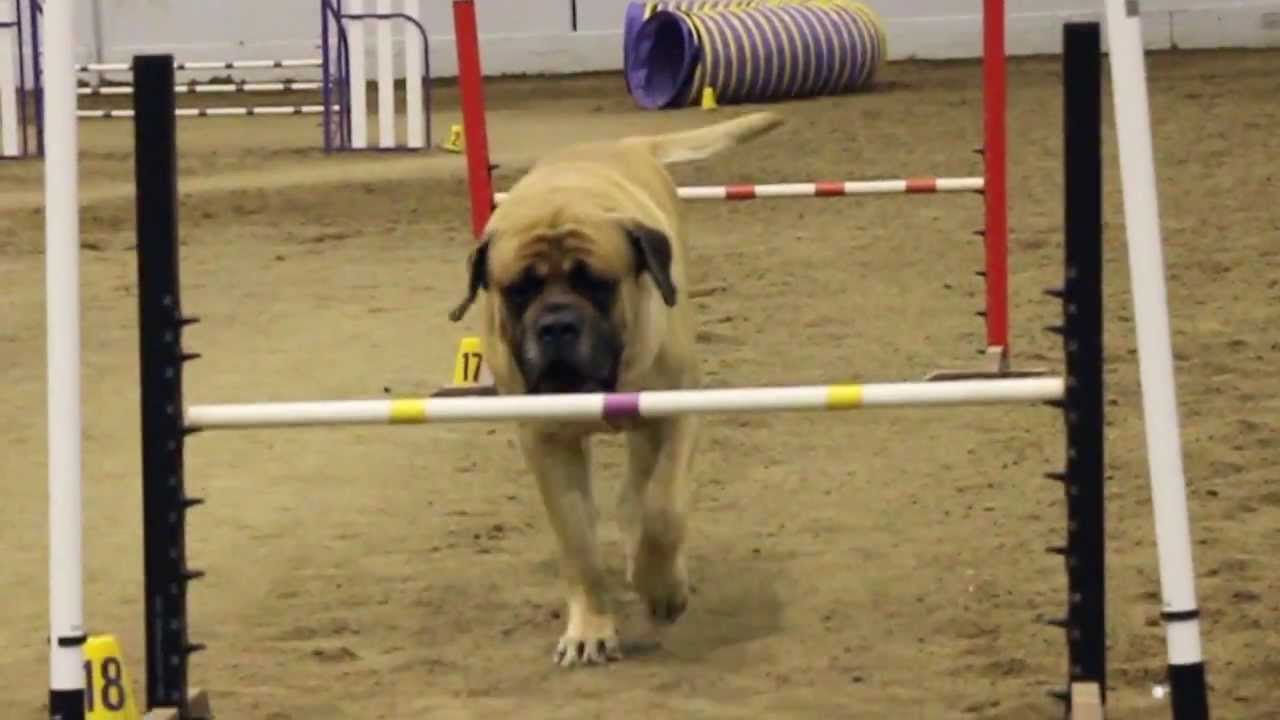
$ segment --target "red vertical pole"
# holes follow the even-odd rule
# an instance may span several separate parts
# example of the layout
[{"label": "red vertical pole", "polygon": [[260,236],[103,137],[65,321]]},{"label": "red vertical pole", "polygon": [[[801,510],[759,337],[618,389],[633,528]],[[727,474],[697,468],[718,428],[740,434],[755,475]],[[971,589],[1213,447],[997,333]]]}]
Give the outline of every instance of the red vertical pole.
[{"label": "red vertical pole", "polygon": [[983,60],[984,82],[984,162],[986,317],[988,349],[1000,348],[1005,359],[1009,354],[1008,303],[1008,230],[1006,117],[1007,90],[1006,85],[1005,0],[984,0],[984,49]]},{"label": "red vertical pole", "polygon": [[485,116],[485,108],[476,16],[473,0],[454,0],[453,9],[465,146],[473,231],[477,239],[481,236],[493,209],[493,192]]}]

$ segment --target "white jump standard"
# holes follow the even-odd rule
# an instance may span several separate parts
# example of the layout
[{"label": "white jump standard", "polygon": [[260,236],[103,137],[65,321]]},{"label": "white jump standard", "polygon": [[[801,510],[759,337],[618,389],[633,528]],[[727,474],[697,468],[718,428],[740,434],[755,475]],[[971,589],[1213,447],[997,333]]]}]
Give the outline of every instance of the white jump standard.
[{"label": "white jump standard", "polygon": [[[61,0],[52,4],[45,22],[50,45],[55,50],[48,59],[47,100],[44,110],[50,146],[44,175],[46,299],[49,532],[49,717],[65,720],[82,720],[86,699],[82,649],[86,639],[83,570],[81,340],[80,335],[80,223],[78,159],[79,141],[74,72],[72,66],[75,31],[74,2]],[[10,698],[4,705],[11,707],[22,704]]]},{"label": "white jump standard", "polygon": [[1176,720],[1202,720],[1210,716],[1200,628],[1200,611],[1197,601],[1177,402],[1154,155],[1140,7],[1134,0],[1105,0],[1115,124],[1122,182],[1123,204],[1138,353],[1138,359],[1162,601],[1161,616],[1166,628],[1170,704]]}]

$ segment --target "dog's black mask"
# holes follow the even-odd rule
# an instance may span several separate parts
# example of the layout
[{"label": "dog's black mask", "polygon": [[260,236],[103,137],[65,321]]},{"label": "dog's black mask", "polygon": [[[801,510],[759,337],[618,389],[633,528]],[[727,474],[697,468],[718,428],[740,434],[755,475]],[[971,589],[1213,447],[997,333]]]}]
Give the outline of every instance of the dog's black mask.
[{"label": "dog's black mask", "polygon": [[609,319],[618,295],[618,281],[596,274],[582,262],[572,262],[567,272],[541,277],[530,271],[502,290],[502,298],[512,322],[509,342],[529,393],[611,392],[616,389],[623,344],[621,335]]}]

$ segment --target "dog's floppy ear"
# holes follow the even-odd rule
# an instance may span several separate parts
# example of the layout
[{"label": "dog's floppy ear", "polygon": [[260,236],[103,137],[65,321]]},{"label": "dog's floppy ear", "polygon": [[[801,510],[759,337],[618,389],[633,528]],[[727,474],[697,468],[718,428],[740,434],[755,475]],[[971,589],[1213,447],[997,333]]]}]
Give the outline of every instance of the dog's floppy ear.
[{"label": "dog's floppy ear", "polygon": [[480,289],[488,290],[488,254],[490,238],[485,237],[470,255],[468,261],[469,276],[467,293],[463,300],[449,313],[450,320],[454,322],[460,321],[475,300]]},{"label": "dog's floppy ear", "polygon": [[665,233],[655,228],[640,224],[630,224],[625,228],[635,254],[637,274],[647,271],[653,279],[666,305],[670,307],[676,304],[677,291],[671,278],[672,260],[672,250],[670,240]]}]

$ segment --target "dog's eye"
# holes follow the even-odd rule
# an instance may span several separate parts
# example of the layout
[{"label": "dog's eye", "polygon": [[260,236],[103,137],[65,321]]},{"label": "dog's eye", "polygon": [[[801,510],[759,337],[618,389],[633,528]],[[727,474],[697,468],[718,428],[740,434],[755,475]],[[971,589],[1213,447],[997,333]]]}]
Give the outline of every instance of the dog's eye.
[{"label": "dog's eye", "polygon": [[526,271],[517,281],[505,287],[502,292],[508,303],[516,310],[518,314],[528,307],[541,291],[545,281],[531,271]]},{"label": "dog's eye", "polygon": [[612,305],[616,290],[616,284],[612,279],[601,277],[594,273],[584,263],[576,263],[570,272],[569,279],[572,288],[588,300],[598,309],[606,312]]}]

